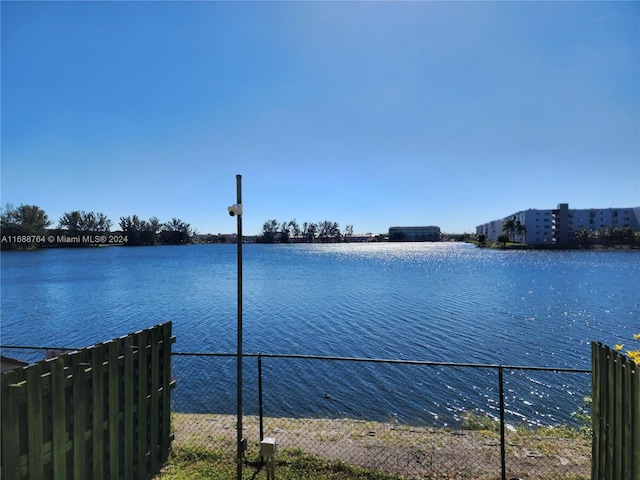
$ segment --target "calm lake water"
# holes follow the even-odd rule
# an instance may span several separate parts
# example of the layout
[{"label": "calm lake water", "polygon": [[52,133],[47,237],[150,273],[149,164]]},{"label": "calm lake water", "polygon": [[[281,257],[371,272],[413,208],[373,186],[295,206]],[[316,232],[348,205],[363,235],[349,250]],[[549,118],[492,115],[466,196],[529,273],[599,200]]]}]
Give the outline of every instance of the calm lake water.
[{"label": "calm lake water", "polygon": [[[244,245],[244,353],[296,354],[555,367],[590,368],[590,341],[633,345],[633,334],[640,332],[640,252],[524,251],[494,251],[463,244],[436,243],[315,245]],[[174,352],[236,352],[236,245],[193,245],[125,248],[120,247],[1,252],[1,344],[83,347],[172,319],[177,341]],[[462,411],[474,409],[490,413],[495,409],[495,371],[265,359],[265,409],[274,415],[351,416],[398,417],[408,422],[455,423]],[[589,391],[589,375],[510,372],[507,396],[510,412],[518,418],[536,423],[564,422]],[[174,393],[174,406],[181,411],[233,411],[235,363],[232,358],[201,359],[179,356],[173,365],[179,386]],[[254,380],[249,380],[247,411],[255,410]],[[247,359],[247,376],[255,379],[255,360]]]}]

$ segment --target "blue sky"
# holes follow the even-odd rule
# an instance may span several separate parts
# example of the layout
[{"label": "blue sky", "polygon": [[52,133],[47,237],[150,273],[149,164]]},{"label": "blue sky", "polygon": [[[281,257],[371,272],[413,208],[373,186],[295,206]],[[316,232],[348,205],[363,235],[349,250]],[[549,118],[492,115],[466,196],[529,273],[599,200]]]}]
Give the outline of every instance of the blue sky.
[{"label": "blue sky", "polygon": [[359,233],[381,233],[396,225],[439,225],[444,232],[473,232],[476,225],[528,208],[553,208],[562,201],[574,208],[640,206],[640,2],[1,2],[1,204],[36,204],[56,222],[66,212],[77,210],[103,212],[117,224],[120,216],[182,218],[202,233],[235,232],[235,222],[225,210],[236,198],[235,174],[243,174],[244,234],[258,234],[265,220],[334,221]]}]

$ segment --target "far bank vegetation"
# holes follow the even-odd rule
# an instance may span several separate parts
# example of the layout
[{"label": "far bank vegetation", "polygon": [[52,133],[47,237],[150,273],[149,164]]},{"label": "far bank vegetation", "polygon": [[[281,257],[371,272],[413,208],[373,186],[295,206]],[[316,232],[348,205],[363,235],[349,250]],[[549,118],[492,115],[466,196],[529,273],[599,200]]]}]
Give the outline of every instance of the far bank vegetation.
[{"label": "far bank vegetation", "polygon": [[259,243],[325,243],[348,242],[353,236],[353,225],[347,225],[342,232],[338,223],[326,220],[316,223],[304,222],[300,225],[295,219],[288,221],[280,222],[275,219],[271,219],[264,222],[261,234],[255,239]]},{"label": "far bank vegetation", "polygon": [[53,228],[54,223],[42,209],[35,205],[21,205],[17,208],[9,204],[0,212],[1,241],[0,245],[3,250],[89,246],[108,244],[128,246],[163,245],[177,245],[190,243],[194,232],[190,225],[181,219],[175,218],[162,223],[158,218],[152,217],[148,220],[140,219],[137,215],[121,216],[118,225],[119,229],[112,230],[113,222],[102,212],[88,212],[77,210],[64,213]]}]

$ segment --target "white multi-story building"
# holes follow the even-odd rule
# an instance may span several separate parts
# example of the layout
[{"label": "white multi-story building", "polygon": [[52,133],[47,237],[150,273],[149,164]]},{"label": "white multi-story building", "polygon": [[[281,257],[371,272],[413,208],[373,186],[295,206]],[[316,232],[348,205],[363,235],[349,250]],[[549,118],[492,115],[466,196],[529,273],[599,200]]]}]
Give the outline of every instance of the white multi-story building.
[{"label": "white multi-story building", "polygon": [[495,220],[476,227],[476,234],[480,235],[484,235],[487,241],[495,242],[497,240],[498,236],[502,234],[502,228],[504,221],[501,219]]},{"label": "white multi-story building", "polygon": [[515,240],[530,245],[549,245],[553,244],[554,234],[554,219],[552,210],[546,210],[530,209],[516,214],[516,220],[526,227],[525,233],[520,235],[515,234]]},{"label": "white multi-story building", "polygon": [[512,219],[517,223],[522,225],[526,228],[523,233],[514,232],[512,236],[512,240],[531,245],[549,245],[553,244],[553,210],[545,210],[529,209],[529,210],[517,212],[502,219],[495,220],[476,227],[476,232],[478,235],[483,234],[487,241],[493,242],[497,241],[498,237],[504,233],[503,226],[508,220]]},{"label": "white multi-story building", "polygon": [[514,234],[512,240],[536,246],[547,245],[567,245],[574,237],[576,232],[583,229],[590,233],[607,227],[630,228],[636,231],[640,231],[640,207],[593,209],[569,209],[568,204],[559,204],[556,209],[543,210],[531,209],[514,213],[502,219],[492,221],[476,227],[476,233],[484,235],[487,241],[497,241],[498,236],[504,233],[503,228],[504,223],[511,219],[525,227],[524,233]]}]

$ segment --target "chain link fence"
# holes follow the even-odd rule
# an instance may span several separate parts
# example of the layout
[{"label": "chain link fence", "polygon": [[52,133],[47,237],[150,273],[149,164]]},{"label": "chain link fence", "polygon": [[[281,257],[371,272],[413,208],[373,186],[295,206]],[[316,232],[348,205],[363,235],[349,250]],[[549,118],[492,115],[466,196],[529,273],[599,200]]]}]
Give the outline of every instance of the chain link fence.
[{"label": "chain link fence", "polygon": [[[571,480],[591,478],[591,456],[590,411],[584,399],[590,392],[589,370],[552,369],[406,361],[274,355],[245,355],[243,361],[243,435],[248,441],[247,461],[259,461],[259,441],[265,437],[276,437],[279,452],[285,449],[314,455],[328,462],[341,462],[410,479],[499,479],[504,469],[505,478]],[[177,386],[172,395],[173,449],[197,447],[211,450],[236,462],[236,358],[235,354],[183,353],[173,352],[172,369]],[[31,363],[72,348],[3,347],[1,354]]]},{"label": "chain link fence", "polygon": [[[246,459],[257,460],[260,440],[264,437],[276,437],[279,449],[302,451],[330,462],[341,462],[408,478],[498,479],[503,471],[506,478],[569,480],[591,478],[591,442],[588,410],[583,398],[590,393],[590,377],[587,370],[544,369],[439,363],[274,355],[245,355],[243,362],[243,434],[250,444]],[[174,394],[174,448],[194,446],[210,448],[236,461],[236,356],[231,354],[195,354],[175,353],[173,366],[178,386]]]}]

